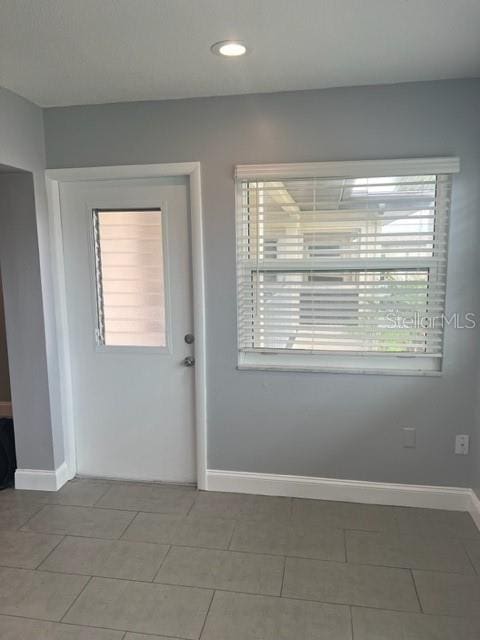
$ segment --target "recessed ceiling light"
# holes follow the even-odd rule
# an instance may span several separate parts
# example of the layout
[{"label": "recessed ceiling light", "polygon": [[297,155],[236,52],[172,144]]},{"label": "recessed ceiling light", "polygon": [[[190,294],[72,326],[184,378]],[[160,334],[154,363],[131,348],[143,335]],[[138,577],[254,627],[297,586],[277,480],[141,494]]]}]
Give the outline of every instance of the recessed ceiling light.
[{"label": "recessed ceiling light", "polygon": [[213,46],[212,44],[211,50],[214,54],[223,56],[228,57],[237,57],[242,56],[246,54],[248,50],[246,45],[239,41],[223,41],[215,43]]}]

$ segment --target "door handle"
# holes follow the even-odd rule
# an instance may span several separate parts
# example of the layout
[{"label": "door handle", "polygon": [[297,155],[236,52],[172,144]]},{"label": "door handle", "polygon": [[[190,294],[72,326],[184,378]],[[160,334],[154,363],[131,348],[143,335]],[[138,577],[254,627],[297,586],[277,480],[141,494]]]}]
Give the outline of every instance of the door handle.
[{"label": "door handle", "polygon": [[193,367],[195,364],[195,358],[192,356],[186,356],[183,361],[183,365],[187,367]]}]

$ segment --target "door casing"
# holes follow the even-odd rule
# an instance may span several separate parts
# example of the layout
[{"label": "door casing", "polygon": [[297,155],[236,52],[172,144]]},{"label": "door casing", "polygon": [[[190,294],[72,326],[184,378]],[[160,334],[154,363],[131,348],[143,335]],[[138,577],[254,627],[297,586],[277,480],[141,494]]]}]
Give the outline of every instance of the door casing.
[{"label": "door casing", "polygon": [[56,333],[61,384],[61,410],[63,431],[65,462],[68,472],[66,480],[75,476],[77,470],[75,440],[75,426],[72,400],[73,396],[71,360],[69,339],[64,257],[63,248],[60,197],[60,183],[67,182],[137,179],[183,176],[188,178],[191,232],[193,292],[193,315],[195,338],[195,353],[194,410],[196,453],[197,483],[199,489],[207,489],[207,431],[205,289],[203,238],[203,218],[201,188],[201,167],[199,162],[110,166],[61,169],[50,169],[45,172],[49,215],[49,225],[55,306]]}]

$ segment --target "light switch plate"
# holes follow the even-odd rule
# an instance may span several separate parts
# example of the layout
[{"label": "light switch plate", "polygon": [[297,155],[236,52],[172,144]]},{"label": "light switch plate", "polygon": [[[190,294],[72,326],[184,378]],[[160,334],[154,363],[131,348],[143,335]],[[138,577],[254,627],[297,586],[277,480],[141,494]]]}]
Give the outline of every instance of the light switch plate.
[{"label": "light switch plate", "polygon": [[457,435],[455,439],[455,454],[462,455],[467,455],[469,451],[469,435]]}]

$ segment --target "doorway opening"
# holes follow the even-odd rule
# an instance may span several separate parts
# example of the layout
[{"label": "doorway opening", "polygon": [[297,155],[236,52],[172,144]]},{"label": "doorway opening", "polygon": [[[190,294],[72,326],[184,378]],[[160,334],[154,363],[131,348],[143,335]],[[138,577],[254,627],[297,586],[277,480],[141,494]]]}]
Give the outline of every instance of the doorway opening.
[{"label": "doorway opening", "polygon": [[6,331],[3,294],[3,288],[1,271],[0,267],[0,418],[12,418],[11,391],[9,369]]}]

